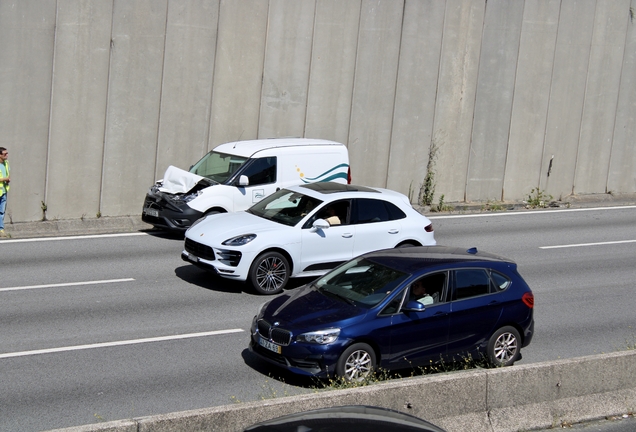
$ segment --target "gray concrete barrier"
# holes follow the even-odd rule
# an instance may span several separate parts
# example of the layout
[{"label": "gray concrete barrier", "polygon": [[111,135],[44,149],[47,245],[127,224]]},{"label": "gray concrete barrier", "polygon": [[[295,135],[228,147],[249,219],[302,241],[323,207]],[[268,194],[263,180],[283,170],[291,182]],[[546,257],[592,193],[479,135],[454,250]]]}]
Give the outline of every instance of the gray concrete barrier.
[{"label": "gray concrete barrier", "polygon": [[636,350],[487,370],[469,370],[397,380],[358,388],[223,406],[61,429],[57,432],[88,432],[99,431],[122,432],[205,431],[239,431],[258,422],[288,414],[319,408],[346,405],[372,405],[401,411],[427,420],[451,432],[517,432],[597,419],[636,411]]}]

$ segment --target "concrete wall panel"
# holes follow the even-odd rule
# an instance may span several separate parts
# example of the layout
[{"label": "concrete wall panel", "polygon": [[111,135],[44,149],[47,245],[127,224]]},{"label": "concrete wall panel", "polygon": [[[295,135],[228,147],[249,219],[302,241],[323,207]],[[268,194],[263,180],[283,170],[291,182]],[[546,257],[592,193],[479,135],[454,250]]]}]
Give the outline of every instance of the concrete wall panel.
[{"label": "concrete wall panel", "polygon": [[267,138],[291,136],[303,137],[304,133],[312,41],[315,6],[315,0],[270,0],[266,52],[265,57],[258,138]]},{"label": "concrete wall panel", "polygon": [[562,3],[556,46],[556,51],[549,105],[544,150],[541,169],[540,188],[557,199],[572,193],[576,160],[590,56],[590,46],[594,25],[596,0],[570,0]]},{"label": "concrete wall panel", "polygon": [[363,0],[362,5],[359,42],[357,57],[349,141],[348,145],[352,170],[355,174],[355,182],[371,186],[386,186],[393,114],[395,96],[401,29],[403,14],[403,2],[388,0]]},{"label": "concrete wall panel", "polygon": [[112,2],[98,2],[86,0],[59,0],[58,4],[57,21],[57,34],[55,40],[55,59],[51,111],[50,143],[48,162],[48,176],[46,199],[48,206],[47,215],[48,219],[63,219],[87,217],[95,217],[100,210],[99,201],[102,178],[101,169],[103,154],[112,18]]},{"label": "concrete wall panel", "polygon": [[167,12],[167,0],[141,0],[132,2],[114,2],[113,31],[111,47],[111,64],[108,100],[101,208],[101,212],[106,215],[124,215],[140,213],[144,196],[155,175],[155,167],[160,99]]},{"label": "concrete wall panel", "polygon": [[444,31],[442,46],[440,72],[432,143],[437,148],[436,173],[436,193],[445,195],[445,201],[464,201],[465,194],[468,158],[471,137],[482,33],[485,11],[485,0],[471,1],[449,0],[446,7]]},{"label": "concrete wall panel", "polygon": [[[161,90],[161,105],[155,174],[155,178],[161,178],[169,164],[186,169],[207,152],[211,97],[218,22],[219,0],[171,0],[168,4],[164,69]],[[150,178],[149,185],[155,180]]]},{"label": "concrete wall panel", "polygon": [[406,0],[405,6],[396,93],[387,182],[387,187],[411,196],[412,202],[417,202],[419,190],[425,178],[432,135],[444,19],[446,3],[435,0],[418,1]]},{"label": "concrete wall panel", "polygon": [[43,218],[41,207],[45,199],[46,169],[46,161],[48,146],[53,53],[54,49],[56,0],[43,0],[36,2],[16,1],[0,1],[0,146],[8,149],[11,168],[11,191],[8,197],[5,218],[5,225],[17,221],[35,221]]},{"label": "concrete wall panel", "polygon": [[258,135],[258,126],[267,28],[268,0],[246,0],[242,1],[222,0],[220,8],[218,45],[216,54],[208,150],[222,143],[244,139],[255,139]]},{"label": "concrete wall panel", "polygon": [[554,60],[560,6],[561,0],[526,0],[525,3],[513,104],[504,183],[503,199],[518,199],[526,197],[531,194],[532,189],[538,187],[540,175],[550,90]]},{"label": "concrete wall panel", "polygon": [[466,186],[466,199],[470,201],[501,200],[503,193],[503,182],[509,137],[512,105],[518,58],[519,43],[523,17],[523,2],[503,0],[492,0],[487,3],[485,18],[475,106],[472,140],[469,156],[468,179]]},{"label": "concrete wall panel", "polygon": [[358,34],[358,28],[361,10],[361,0],[352,0],[344,2],[338,0],[319,0],[316,5],[316,13],[308,94],[305,136],[323,138],[345,143],[348,139]]},{"label": "concrete wall panel", "polygon": [[630,0],[597,0],[596,10],[583,114],[579,141],[574,186],[574,193],[605,193],[609,168],[609,164],[619,90],[621,70],[624,54],[626,28],[629,21]]},{"label": "concrete wall panel", "polygon": [[636,193],[636,187],[636,62],[636,0],[632,0],[628,14],[629,20],[627,27],[624,57],[622,68],[619,95],[610,164],[607,187],[608,191],[623,193]]}]

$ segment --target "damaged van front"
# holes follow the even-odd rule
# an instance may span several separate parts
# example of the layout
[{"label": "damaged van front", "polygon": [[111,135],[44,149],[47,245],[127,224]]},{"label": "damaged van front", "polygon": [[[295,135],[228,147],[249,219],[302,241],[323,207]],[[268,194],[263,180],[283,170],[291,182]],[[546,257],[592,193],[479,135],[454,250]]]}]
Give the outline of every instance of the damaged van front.
[{"label": "damaged van front", "polygon": [[350,184],[348,152],[343,144],[330,141],[295,138],[242,141],[220,145],[208,153],[187,171],[173,166],[168,167],[162,179],[151,186],[145,197],[141,219],[157,228],[183,232],[204,215],[244,210],[279,189],[292,185],[320,181],[335,181]]}]

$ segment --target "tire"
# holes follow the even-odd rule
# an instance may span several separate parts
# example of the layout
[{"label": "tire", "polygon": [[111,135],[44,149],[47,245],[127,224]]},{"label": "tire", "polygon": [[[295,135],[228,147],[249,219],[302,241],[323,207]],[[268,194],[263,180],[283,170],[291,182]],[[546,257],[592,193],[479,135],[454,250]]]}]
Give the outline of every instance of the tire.
[{"label": "tire", "polygon": [[404,248],[415,247],[415,244],[408,242],[400,244],[395,248]]},{"label": "tire", "polygon": [[492,366],[498,367],[511,366],[520,358],[521,340],[519,333],[514,327],[507,326],[499,329],[490,338],[487,349],[488,358]]},{"label": "tire", "polygon": [[254,289],[260,294],[271,295],[281,292],[288,282],[290,275],[290,267],[287,259],[281,253],[273,252],[266,252],[258,256],[251,265],[249,275],[249,280]]},{"label": "tire", "polygon": [[342,354],[338,360],[336,367],[336,374],[347,381],[358,382],[364,381],[368,377],[374,372],[376,365],[376,359],[374,350],[368,345],[364,343],[356,343],[347,348]]}]

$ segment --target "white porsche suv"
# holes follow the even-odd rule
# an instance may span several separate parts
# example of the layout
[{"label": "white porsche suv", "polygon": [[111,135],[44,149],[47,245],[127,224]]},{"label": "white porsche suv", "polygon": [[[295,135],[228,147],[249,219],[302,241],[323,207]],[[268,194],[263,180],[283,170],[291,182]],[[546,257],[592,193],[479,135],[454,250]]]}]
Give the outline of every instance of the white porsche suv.
[{"label": "white porsche suv", "polygon": [[405,195],[390,190],[328,182],[283,188],[243,212],[212,214],[196,222],[185,232],[185,246],[181,255],[183,260],[215,273],[221,277],[248,282],[261,294],[277,294],[284,288],[290,277],[316,277],[356,256],[379,249],[436,244],[432,225],[429,219],[414,209]]}]

